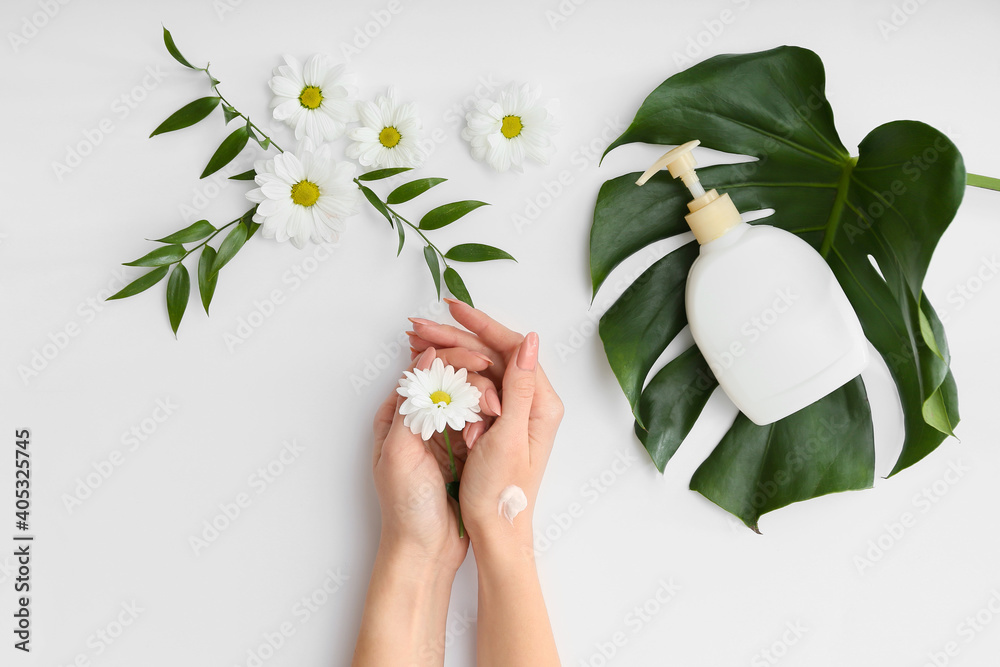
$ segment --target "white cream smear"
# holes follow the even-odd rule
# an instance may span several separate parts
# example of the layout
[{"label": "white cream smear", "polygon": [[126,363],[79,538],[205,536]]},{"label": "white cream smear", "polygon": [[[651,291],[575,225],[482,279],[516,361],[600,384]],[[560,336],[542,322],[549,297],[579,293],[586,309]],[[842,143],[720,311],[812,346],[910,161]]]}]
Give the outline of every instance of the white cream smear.
[{"label": "white cream smear", "polygon": [[519,486],[513,485],[509,485],[502,490],[499,497],[498,508],[498,515],[504,516],[512,525],[514,517],[527,507],[527,499],[525,493]]}]

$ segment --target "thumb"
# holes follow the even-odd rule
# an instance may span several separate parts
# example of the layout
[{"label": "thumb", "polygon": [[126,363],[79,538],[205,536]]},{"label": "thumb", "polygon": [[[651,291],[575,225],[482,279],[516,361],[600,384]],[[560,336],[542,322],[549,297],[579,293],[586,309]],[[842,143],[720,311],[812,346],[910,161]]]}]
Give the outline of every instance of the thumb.
[{"label": "thumb", "polygon": [[536,382],[536,373],[539,339],[537,333],[531,332],[526,336],[508,362],[502,384],[501,416],[497,420],[498,425],[527,428]]}]

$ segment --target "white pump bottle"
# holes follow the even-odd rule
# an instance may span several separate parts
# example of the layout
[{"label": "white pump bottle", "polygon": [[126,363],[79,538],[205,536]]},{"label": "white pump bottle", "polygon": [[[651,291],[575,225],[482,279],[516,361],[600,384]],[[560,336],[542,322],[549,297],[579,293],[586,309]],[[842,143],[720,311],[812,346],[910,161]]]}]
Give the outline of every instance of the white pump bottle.
[{"label": "white pump bottle", "polygon": [[719,195],[715,189],[705,192],[694,170],[696,163],[691,150],[701,142],[694,140],[669,151],[636,181],[640,186],[663,167],[687,186],[694,198],[688,205],[690,212],[685,217],[701,248],[690,270],[685,294],[687,315],[693,338],[726,394],[746,416],[759,426],[769,424],[808,406],[859,375],[868,363],[868,345],[856,314],[826,261],[807,243],[792,233],[769,225],[744,223],[728,194]]}]

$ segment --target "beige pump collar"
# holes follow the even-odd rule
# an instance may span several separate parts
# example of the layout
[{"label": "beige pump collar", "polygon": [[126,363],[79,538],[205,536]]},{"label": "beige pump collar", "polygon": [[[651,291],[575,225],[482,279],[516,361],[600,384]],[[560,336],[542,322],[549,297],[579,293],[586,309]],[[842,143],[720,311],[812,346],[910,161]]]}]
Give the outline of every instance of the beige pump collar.
[{"label": "beige pump collar", "polygon": [[653,175],[665,167],[674,178],[679,178],[690,191],[693,198],[688,204],[689,212],[685,218],[699,243],[705,244],[720,237],[733,227],[741,222],[740,215],[728,194],[719,195],[715,189],[705,191],[694,169],[697,163],[691,152],[694,147],[700,145],[700,141],[693,140],[672,149],[655,162],[635,183],[640,186],[647,182]]}]

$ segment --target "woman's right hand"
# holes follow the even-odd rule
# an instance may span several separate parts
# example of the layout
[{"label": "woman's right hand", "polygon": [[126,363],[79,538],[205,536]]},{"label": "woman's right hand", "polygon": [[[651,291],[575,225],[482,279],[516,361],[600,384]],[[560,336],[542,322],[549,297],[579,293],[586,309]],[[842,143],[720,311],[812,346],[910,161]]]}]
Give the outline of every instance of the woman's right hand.
[{"label": "woman's right hand", "polygon": [[[508,329],[482,312],[456,300],[448,299],[452,316],[469,331],[421,320],[415,321],[411,343],[418,352],[429,347],[459,347],[488,355],[495,364],[483,372],[500,388],[499,415],[487,429],[482,422],[468,426],[464,437],[470,449],[461,478],[460,501],[464,521],[477,554],[483,549],[508,552],[512,549],[523,552],[532,548],[532,517],[540,484],[563,413],[563,405],[537,362],[538,336],[532,332],[525,336]],[[510,485],[521,487],[527,499],[527,507],[510,522],[499,510],[501,492]]]}]

